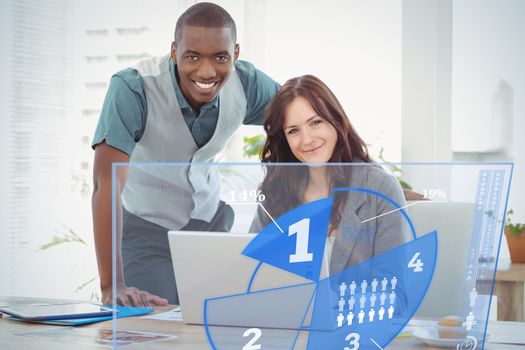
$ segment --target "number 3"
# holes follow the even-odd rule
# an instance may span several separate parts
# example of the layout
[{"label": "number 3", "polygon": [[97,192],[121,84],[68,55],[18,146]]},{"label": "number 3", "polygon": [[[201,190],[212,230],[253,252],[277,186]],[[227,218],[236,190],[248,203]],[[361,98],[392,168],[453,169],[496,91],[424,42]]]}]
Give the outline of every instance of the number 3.
[{"label": "number 3", "polygon": [[347,341],[349,341],[349,345],[353,347],[352,348],[348,347],[344,347],[344,350],[358,350],[360,345],[359,343],[360,337],[361,336],[357,333],[349,333],[345,339]]},{"label": "number 3", "polygon": [[252,339],[241,349],[243,350],[260,350],[262,345],[258,344],[253,344],[258,341],[262,334],[261,330],[257,328],[249,328],[251,329],[247,329],[243,334],[243,337],[247,337],[253,334],[254,335]]}]

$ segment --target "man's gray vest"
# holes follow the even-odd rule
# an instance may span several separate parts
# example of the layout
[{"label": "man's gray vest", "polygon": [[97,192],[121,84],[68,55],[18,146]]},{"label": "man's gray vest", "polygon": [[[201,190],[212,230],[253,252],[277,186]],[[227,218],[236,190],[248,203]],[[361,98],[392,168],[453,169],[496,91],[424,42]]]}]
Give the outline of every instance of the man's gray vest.
[{"label": "man's gray vest", "polygon": [[[220,177],[217,167],[207,165],[225,146],[234,132],[241,124],[245,116],[246,108],[246,99],[242,85],[235,70],[221,90],[219,96],[219,114],[217,124],[212,139],[199,149],[194,140],[186,124],[176,97],[169,69],[169,56],[140,62],[136,68],[142,78],[148,107],[146,127],[130,158],[129,176],[122,197],[124,207],[133,214],[169,229],[180,229],[192,218],[210,222],[217,210],[219,201]],[[184,163],[178,165],[172,163]]]}]

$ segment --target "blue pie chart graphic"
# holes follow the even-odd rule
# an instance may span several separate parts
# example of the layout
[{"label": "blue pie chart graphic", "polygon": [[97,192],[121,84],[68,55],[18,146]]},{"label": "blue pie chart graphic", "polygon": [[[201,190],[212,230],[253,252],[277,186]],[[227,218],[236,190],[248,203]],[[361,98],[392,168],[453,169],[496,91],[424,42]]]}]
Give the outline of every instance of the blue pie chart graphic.
[{"label": "blue pie chart graphic", "polygon": [[[268,225],[247,245],[242,254],[259,261],[259,265],[250,278],[246,292],[207,299],[204,305],[204,324],[209,343],[213,349],[221,350],[236,349],[248,350],[267,349],[295,349],[300,332],[308,331],[306,349],[336,349],[340,350],[383,349],[398,335],[418,309],[431,283],[437,258],[438,239],[436,230],[416,237],[415,230],[405,210],[391,199],[380,193],[363,188],[347,188],[334,191],[357,191],[367,193],[387,202],[405,219],[414,236],[413,240],[321,279],[321,270],[334,196],[305,204],[287,212]],[[263,290],[251,291],[251,285],[261,264],[268,264],[292,274],[303,277],[306,283]]]}]

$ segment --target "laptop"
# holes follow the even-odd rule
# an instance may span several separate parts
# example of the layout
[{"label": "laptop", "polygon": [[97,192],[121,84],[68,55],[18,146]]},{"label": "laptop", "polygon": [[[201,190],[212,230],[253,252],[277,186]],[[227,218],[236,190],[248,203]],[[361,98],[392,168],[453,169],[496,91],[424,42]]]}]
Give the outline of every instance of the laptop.
[{"label": "laptop", "polygon": [[413,222],[418,236],[425,234],[434,230],[438,230],[438,257],[431,285],[415,316],[422,318],[437,318],[459,314],[463,301],[463,286],[465,282],[466,263],[468,258],[473,223],[474,203],[454,202],[435,203],[430,201],[426,202],[423,201],[409,207],[408,212]]},{"label": "laptop", "polygon": [[[169,231],[168,235],[183,321],[189,324],[204,324],[204,300],[209,299],[208,303],[207,324],[230,326],[252,326],[278,328],[298,328],[308,318],[305,312],[309,307],[316,286],[312,281],[266,264],[261,265],[252,281],[251,277],[260,262],[242,254],[243,250],[256,235],[249,233],[201,232],[191,231]],[[328,276],[328,265],[325,260],[321,274],[321,278]],[[278,314],[284,311],[286,315],[295,315],[291,318]],[[250,294],[247,293],[251,281]],[[282,306],[283,302],[286,306],[285,311]]]}]

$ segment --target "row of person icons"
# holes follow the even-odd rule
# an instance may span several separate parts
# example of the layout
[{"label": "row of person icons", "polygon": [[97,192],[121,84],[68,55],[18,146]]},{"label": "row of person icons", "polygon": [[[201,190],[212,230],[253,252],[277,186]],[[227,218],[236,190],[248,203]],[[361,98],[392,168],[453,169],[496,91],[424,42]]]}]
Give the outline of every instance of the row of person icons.
[{"label": "row of person icons", "polygon": [[[376,314],[378,317],[377,321],[382,321],[386,319],[384,314],[387,313],[387,318],[392,320],[395,310],[392,304],[387,309],[380,307],[377,312],[372,307],[368,312],[368,322],[371,323],[375,321]],[[341,311],[336,318],[338,328],[342,327],[346,318],[346,324],[349,326],[353,325],[354,323],[355,314],[351,311],[349,311],[345,318],[344,314]],[[362,325],[365,321],[365,311],[361,309],[357,315],[357,323]]]},{"label": "row of person icons", "polygon": [[[348,303],[344,298],[340,298],[337,304],[338,306],[339,312],[343,312],[346,304],[348,306],[348,310],[353,310],[357,301],[359,302],[360,309],[364,309],[367,301],[367,297],[362,293],[358,300],[353,296],[353,295],[348,299]],[[394,306],[396,299],[396,293],[392,290],[388,295],[383,291],[379,296],[379,306],[385,306],[388,297],[389,304]],[[373,308],[375,307],[378,300],[377,294],[373,293],[370,296],[369,301],[370,307]]]},{"label": "row of person icons", "polygon": [[[396,275],[389,280],[385,277],[379,282],[375,277],[370,283],[372,293],[376,293],[380,283],[381,285],[381,292],[387,292],[387,287],[390,282],[391,290],[392,291],[396,290],[397,285],[398,281]],[[357,286],[356,282],[352,281],[348,286],[345,282],[339,284],[340,297],[345,297],[348,289],[350,296],[351,296],[356,294]],[[369,284],[367,280],[363,280],[360,284],[360,288],[361,294],[366,294],[367,290]]]}]

